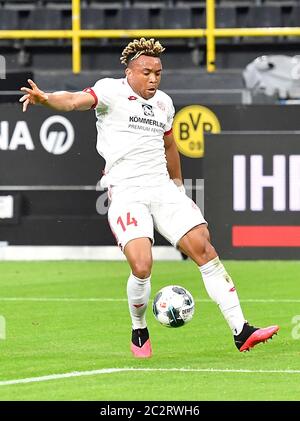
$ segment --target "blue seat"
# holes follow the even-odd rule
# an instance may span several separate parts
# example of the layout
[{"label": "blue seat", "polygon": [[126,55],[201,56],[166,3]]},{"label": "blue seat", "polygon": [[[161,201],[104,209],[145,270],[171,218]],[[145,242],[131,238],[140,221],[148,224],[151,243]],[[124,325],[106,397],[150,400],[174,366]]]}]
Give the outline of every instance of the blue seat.
[{"label": "blue seat", "polygon": [[254,6],[249,8],[246,20],[246,27],[278,27],[282,26],[281,7],[274,5],[276,6]]},{"label": "blue seat", "polygon": [[192,27],[191,9],[186,7],[177,7],[173,8],[167,8],[161,9],[161,29],[188,29]]},{"label": "blue seat", "polygon": [[113,29],[139,29],[150,28],[150,24],[149,9],[145,8],[121,8],[119,18],[118,28]]},{"label": "blue seat", "polygon": [[84,29],[103,29],[105,26],[104,12],[102,9],[98,9],[89,7],[90,8],[83,8],[81,11],[81,27]]},{"label": "blue seat", "polygon": [[297,27],[300,25],[300,4],[297,6],[295,6],[291,8],[291,12],[288,17],[286,22],[286,26]]},{"label": "blue seat", "polygon": [[25,24],[25,29],[39,29],[44,30],[59,29],[63,29],[61,11],[54,9],[49,9],[40,7],[30,11],[27,20]]},{"label": "blue seat", "polygon": [[6,9],[2,9],[0,6],[0,30],[8,30],[19,29],[19,23],[18,14],[17,10]]},{"label": "blue seat", "polygon": [[202,7],[193,7],[191,10],[192,28],[200,28],[202,29],[206,27],[206,10],[204,6]]},{"label": "blue seat", "polygon": [[220,6],[216,8],[216,27],[219,28],[232,28],[236,27],[237,23],[236,14],[236,8],[234,7],[224,7]]}]

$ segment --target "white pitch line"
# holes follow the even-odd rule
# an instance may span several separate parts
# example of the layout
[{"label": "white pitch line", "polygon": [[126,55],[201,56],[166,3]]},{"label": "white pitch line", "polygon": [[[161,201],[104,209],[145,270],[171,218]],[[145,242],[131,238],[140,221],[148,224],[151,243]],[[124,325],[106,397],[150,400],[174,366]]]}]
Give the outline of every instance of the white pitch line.
[{"label": "white pitch line", "polygon": [[300,370],[261,370],[239,369],[225,369],[203,368],[136,368],[131,367],[127,368],[110,368],[87,371],[78,371],[61,374],[55,374],[36,377],[27,378],[10,380],[0,381],[0,386],[4,386],[29,383],[40,382],[70,378],[75,377],[92,376],[104,374],[108,374],[133,371],[138,372],[180,372],[203,373],[238,373],[261,374],[300,374]]},{"label": "white pitch line", "polygon": [[127,302],[127,298],[99,298],[101,297],[95,298],[84,298],[62,297],[0,297],[0,301],[27,301],[48,302],[46,301],[53,302],[106,302]]},{"label": "white pitch line", "polygon": [[[14,301],[19,302],[17,301],[47,302],[105,302],[127,302],[127,298],[107,298],[103,297],[87,298],[65,297],[0,297],[0,301]],[[300,303],[300,299],[241,299],[240,302],[251,303]],[[195,302],[199,302],[210,303],[213,301],[209,299],[195,299]]]}]

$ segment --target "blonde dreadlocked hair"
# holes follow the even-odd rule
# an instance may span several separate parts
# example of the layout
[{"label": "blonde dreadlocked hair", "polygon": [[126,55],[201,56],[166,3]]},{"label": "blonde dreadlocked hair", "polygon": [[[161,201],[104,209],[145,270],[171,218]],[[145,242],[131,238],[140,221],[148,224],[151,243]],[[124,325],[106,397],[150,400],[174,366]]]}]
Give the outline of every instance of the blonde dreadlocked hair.
[{"label": "blonde dreadlocked hair", "polygon": [[120,58],[121,63],[127,66],[129,62],[143,55],[155,57],[159,57],[160,55],[165,49],[160,43],[159,41],[156,41],[152,38],[148,40],[144,38],[140,38],[139,40],[136,39],[128,44],[124,49]]}]

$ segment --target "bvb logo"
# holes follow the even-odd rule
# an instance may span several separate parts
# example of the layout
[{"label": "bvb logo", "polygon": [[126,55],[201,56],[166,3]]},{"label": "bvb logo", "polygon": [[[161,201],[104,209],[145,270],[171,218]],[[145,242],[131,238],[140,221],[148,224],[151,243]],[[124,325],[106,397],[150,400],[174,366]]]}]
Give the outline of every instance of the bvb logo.
[{"label": "bvb logo", "polygon": [[181,109],[175,116],[173,127],[173,131],[177,146],[180,152],[184,155],[193,158],[204,157],[204,133],[219,133],[221,129],[219,121],[213,112],[204,106],[196,105],[191,105]]}]

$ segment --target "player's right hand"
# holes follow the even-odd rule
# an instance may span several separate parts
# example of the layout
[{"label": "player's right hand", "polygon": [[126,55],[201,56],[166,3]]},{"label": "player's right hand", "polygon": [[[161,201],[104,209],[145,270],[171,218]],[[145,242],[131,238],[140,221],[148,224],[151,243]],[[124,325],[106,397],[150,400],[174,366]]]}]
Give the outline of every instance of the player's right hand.
[{"label": "player's right hand", "polygon": [[28,82],[31,88],[23,87],[20,90],[27,93],[19,99],[19,102],[23,103],[23,112],[25,112],[26,111],[29,104],[43,104],[48,100],[48,96],[46,93],[39,89],[37,85],[30,79],[28,79]]}]

